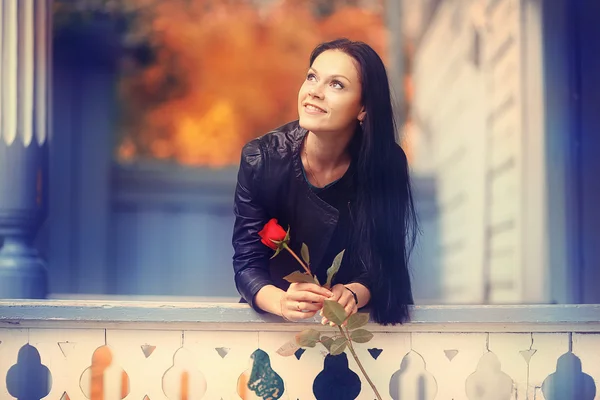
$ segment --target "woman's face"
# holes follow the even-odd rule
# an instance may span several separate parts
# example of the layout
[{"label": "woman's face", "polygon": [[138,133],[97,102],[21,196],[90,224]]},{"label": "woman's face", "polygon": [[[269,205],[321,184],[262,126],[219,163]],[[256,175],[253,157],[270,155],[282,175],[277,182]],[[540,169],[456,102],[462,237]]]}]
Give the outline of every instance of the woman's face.
[{"label": "woman's face", "polygon": [[302,127],[313,132],[353,132],[357,122],[364,117],[364,111],[361,102],[361,85],[359,72],[353,59],[344,52],[336,50],[327,50],[317,57],[308,71],[304,82],[300,89],[298,99],[299,122]]}]

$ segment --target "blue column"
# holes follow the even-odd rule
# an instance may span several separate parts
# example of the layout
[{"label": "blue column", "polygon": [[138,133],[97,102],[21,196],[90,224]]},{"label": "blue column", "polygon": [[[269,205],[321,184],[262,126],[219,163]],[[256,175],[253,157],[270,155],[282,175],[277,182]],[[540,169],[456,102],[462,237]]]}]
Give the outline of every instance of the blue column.
[{"label": "blue column", "polygon": [[49,115],[50,65],[51,0],[0,0],[0,53],[1,57],[0,80],[0,246],[0,298],[44,298],[47,293],[47,273],[45,264],[32,244],[36,234],[47,214],[47,207]]}]

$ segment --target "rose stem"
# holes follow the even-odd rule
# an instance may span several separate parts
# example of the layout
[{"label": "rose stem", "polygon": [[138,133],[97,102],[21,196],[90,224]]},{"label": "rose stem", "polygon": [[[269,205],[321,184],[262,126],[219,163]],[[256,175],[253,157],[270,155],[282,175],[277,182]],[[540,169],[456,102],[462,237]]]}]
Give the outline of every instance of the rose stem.
[{"label": "rose stem", "polygon": [[293,251],[285,242],[283,245],[283,247],[302,265],[302,266],[306,272],[312,276],[312,274],[310,270],[305,264]]},{"label": "rose stem", "polygon": [[368,382],[377,397],[378,400],[382,400],[380,395],[375,386],[369,377],[361,363],[353,347],[349,332],[348,332],[347,336],[342,327],[338,325],[338,327],[342,335],[347,338],[348,346],[354,358],[362,373]]}]

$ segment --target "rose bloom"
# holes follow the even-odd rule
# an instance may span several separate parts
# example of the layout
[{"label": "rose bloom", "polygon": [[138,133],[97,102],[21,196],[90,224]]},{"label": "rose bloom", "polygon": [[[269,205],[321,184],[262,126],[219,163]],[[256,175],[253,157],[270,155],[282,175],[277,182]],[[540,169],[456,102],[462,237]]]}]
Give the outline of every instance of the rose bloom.
[{"label": "rose bloom", "polygon": [[286,231],[277,223],[277,219],[272,218],[258,233],[261,238],[261,242],[272,249],[277,251],[278,245],[271,240],[281,241],[286,237]]}]

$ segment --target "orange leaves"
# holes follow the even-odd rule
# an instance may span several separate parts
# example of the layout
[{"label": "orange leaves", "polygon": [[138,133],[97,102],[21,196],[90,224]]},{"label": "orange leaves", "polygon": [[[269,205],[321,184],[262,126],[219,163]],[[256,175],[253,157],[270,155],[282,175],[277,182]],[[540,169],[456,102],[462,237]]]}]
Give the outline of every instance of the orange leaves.
[{"label": "orange leaves", "polygon": [[128,37],[144,39],[154,50],[153,64],[143,65],[129,62],[130,69],[122,75],[120,86],[121,101],[125,108],[121,147],[117,152],[122,161],[145,157],[170,159],[182,164],[220,167],[238,163],[241,146],[249,140],[297,117],[297,94],[308,66],[308,57],[314,46],[321,41],[341,36],[368,41],[381,53],[385,52],[382,15],[357,8],[342,8],[323,20],[313,13],[312,1],[277,1],[254,7],[250,2],[206,0],[171,0],[140,8]]}]

